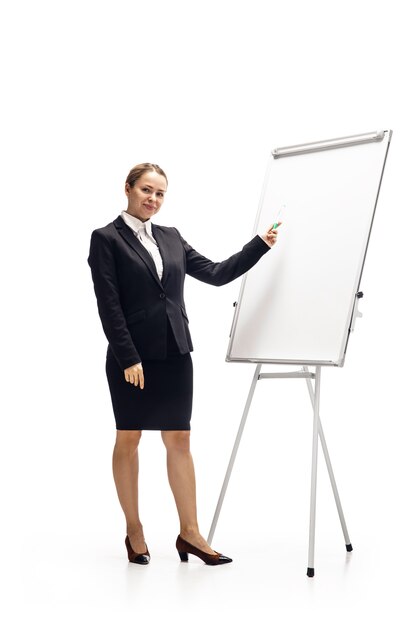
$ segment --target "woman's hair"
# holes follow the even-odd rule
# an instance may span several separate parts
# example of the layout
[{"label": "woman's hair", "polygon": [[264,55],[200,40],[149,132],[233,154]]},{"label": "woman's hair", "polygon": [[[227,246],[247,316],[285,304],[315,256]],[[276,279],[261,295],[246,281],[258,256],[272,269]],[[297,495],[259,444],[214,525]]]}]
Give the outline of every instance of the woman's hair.
[{"label": "woman's hair", "polygon": [[159,174],[163,176],[168,184],[168,180],[166,175],[162,169],[156,164],[147,163],[143,163],[135,166],[131,169],[126,179],[126,183],[128,183],[130,187],[134,187],[135,183],[139,180],[142,175],[150,171],[154,171]]}]

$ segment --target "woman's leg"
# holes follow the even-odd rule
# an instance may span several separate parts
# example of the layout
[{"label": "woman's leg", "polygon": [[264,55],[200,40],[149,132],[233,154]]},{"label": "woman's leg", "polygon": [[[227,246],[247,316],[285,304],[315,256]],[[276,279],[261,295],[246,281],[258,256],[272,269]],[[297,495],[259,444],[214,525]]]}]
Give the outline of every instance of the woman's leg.
[{"label": "woman's leg", "polygon": [[139,518],[138,501],[138,445],[141,437],[142,431],[132,430],[117,430],[112,462],[114,479],[119,500],[126,518],[126,532],[129,537],[133,550],[138,553],[144,553],[146,549],[143,532],[143,528]]},{"label": "woman's leg", "polygon": [[201,550],[210,554],[215,554],[206,541],[201,535],[199,531],[197,519],[196,494],[196,487],[193,461],[190,450],[190,431],[161,431],[161,435],[167,450],[167,465],[169,482],[175,499],[180,521],[180,534],[182,538]]}]

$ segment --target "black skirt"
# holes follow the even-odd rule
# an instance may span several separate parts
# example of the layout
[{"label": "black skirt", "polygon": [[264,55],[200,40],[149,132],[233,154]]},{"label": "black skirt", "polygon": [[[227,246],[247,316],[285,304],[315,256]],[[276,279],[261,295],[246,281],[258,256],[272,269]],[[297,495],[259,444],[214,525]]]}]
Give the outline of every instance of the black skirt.
[{"label": "black skirt", "polygon": [[118,364],[110,348],[107,350],[106,370],[117,430],[190,430],[193,390],[193,367],[190,353],[180,355],[171,327],[168,321],[167,358],[163,360],[146,360],[142,362],[144,374],[144,389],[127,382],[124,377],[124,372]]}]

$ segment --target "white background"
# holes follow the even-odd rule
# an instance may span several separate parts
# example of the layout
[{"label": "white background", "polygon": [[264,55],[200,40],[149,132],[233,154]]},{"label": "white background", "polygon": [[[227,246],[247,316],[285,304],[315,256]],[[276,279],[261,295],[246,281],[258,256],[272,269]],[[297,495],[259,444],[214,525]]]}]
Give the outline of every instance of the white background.
[{"label": "white background", "polygon": [[[377,623],[383,619],[413,624],[416,556],[414,355],[416,350],[415,273],[416,269],[415,118],[415,22],[410,1],[259,1],[59,2],[5,2],[0,14],[0,39],[2,66],[1,132],[2,408],[1,469],[3,507],[1,539],[2,611],[10,611],[6,624],[80,624],[163,618],[173,624],[256,621],[269,624]],[[96,309],[87,259],[91,231],[112,221],[126,205],[122,187],[128,170],[136,163],[148,160],[162,165],[169,177],[169,191],[157,222],[176,226],[197,250],[218,261],[235,252],[250,238],[269,153],[275,147],[393,128],[394,132],[362,282],[364,315],[349,343],[345,368],[323,371],[321,413],[354,549],[347,559],[328,481],[320,457],[315,579],[306,578],[311,440],[311,411],[304,381],[262,381],[257,390],[213,545],[235,559],[231,566],[210,569],[196,560],[180,564],[174,545],[179,526],[165,474],[165,459],[159,433],[145,433],[140,448],[141,513],[152,558],[147,568],[126,564],[124,524],[112,480],[111,464],[114,424],[104,371],[105,342]],[[194,343],[195,389],[192,443],[197,475],[200,527],[207,535],[254,366],[224,363],[228,336],[240,280],[219,290],[187,279],[186,300]]]}]

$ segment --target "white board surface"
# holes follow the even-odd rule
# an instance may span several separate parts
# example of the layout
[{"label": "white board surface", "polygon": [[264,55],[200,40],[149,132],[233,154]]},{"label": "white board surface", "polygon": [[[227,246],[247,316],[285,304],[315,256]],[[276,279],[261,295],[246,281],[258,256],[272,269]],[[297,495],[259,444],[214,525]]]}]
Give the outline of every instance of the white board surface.
[{"label": "white board surface", "polygon": [[277,220],[277,214],[282,222],[276,244],[243,278],[231,331],[226,361],[237,361],[343,365],[356,297],[359,287],[387,153],[392,131],[375,133],[276,150],[271,155],[255,226],[254,233]]}]

